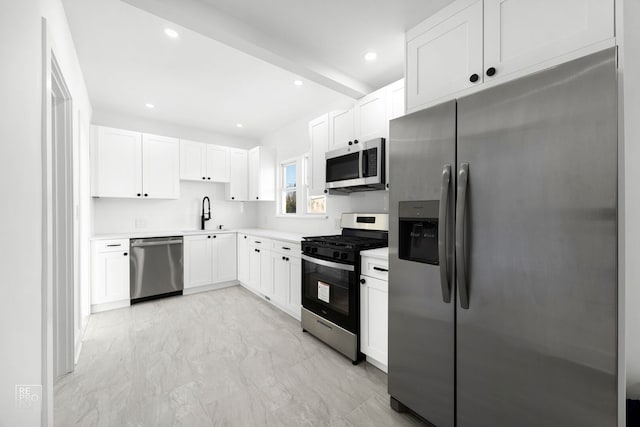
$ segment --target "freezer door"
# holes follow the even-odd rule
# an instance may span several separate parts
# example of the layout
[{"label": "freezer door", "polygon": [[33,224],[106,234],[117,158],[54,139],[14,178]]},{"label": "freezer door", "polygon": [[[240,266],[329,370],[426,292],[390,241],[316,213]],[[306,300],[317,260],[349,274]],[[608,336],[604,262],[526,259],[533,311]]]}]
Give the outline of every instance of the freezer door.
[{"label": "freezer door", "polygon": [[458,100],[458,207],[456,241],[460,300],[457,312],[457,423],[459,427],[531,426],[616,426],[617,292],[617,94],[615,52],[611,49],[561,65],[549,70]]},{"label": "freezer door", "polygon": [[394,120],[390,122],[389,261],[389,323],[388,388],[391,397],[439,427],[454,426],[454,343],[455,300],[453,250],[456,113],[456,105],[454,101]]}]

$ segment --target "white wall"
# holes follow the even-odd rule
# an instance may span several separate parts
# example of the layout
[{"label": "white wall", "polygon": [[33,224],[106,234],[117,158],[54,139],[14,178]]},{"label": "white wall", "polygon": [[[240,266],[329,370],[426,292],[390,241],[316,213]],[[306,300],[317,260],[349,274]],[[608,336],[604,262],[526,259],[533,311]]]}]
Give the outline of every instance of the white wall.
[{"label": "white wall", "polygon": [[[260,205],[258,223],[260,228],[266,228],[312,235],[327,234],[336,234],[340,232],[339,224],[340,214],[348,212],[388,212],[388,197],[386,191],[359,192],[349,196],[327,195],[327,215],[317,219],[296,219],[280,217],[276,217],[276,202],[265,202]],[[321,110],[317,115],[311,116],[295,121],[262,139],[261,144],[276,150],[277,164],[309,152],[310,148],[308,125],[309,121],[322,114]],[[334,105],[325,110],[346,108],[346,105]]]},{"label": "white wall", "polygon": [[640,159],[640,85],[638,78],[640,74],[640,14],[640,2],[633,0],[617,1],[617,6],[623,10],[618,13],[618,36],[621,42],[620,59],[623,89],[624,121],[623,129],[624,135],[624,185],[623,189],[624,199],[623,252],[624,258],[623,271],[625,287],[623,291],[624,295],[626,320],[624,326],[624,335],[619,338],[625,338],[626,352],[626,366],[627,394],[629,398],[640,399],[640,232],[640,170],[638,166]]},{"label": "white wall", "polygon": [[[257,223],[257,202],[229,202],[224,200],[224,184],[218,184],[181,181],[181,197],[177,200],[121,199],[95,199],[94,234],[113,233],[135,231],[155,231],[192,230],[199,229],[203,196],[208,196],[211,201],[212,220],[206,223],[207,229],[213,229],[221,224],[226,228],[248,228],[255,227]],[[140,220],[146,223],[144,227],[136,227],[136,220]]]},{"label": "white wall", "polygon": [[[43,377],[43,330],[45,323],[42,314],[42,248],[43,244],[42,211],[42,43],[41,17],[47,18],[53,49],[72,95],[74,103],[74,118],[80,111],[87,122],[91,116],[91,109],[62,6],[59,0],[26,0],[5,5],[0,16],[0,37],[6,41],[0,44],[0,55],[4,59],[0,72],[0,110],[3,114],[0,124],[0,158],[5,160],[0,172],[2,187],[2,219],[0,226],[1,268],[4,294],[0,308],[0,336],[3,340],[0,355],[0,426],[35,426],[41,424],[41,408],[21,409],[15,406],[15,384],[48,384]],[[77,128],[74,125],[74,141],[78,141]]]}]

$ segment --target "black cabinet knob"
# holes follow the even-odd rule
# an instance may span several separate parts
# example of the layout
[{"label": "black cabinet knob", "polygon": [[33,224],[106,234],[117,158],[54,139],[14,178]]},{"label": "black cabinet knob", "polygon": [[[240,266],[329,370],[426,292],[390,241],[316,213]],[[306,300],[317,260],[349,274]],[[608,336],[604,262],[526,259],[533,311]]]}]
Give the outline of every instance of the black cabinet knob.
[{"label": "black cabinet knob", "polygon": [[129,253],[125,252],[124,251],[123,256],[127,256],[128,254]]},{"label": "black cabinet knob", "polygon": [[469,82],[476,83],[479,79],[479,78],[478,74],[475,74],[475,73],[471,75],[469,80],[471,81]]},{"label": "black cabinet knob", "polygon": [[326,195],[328,192],[328,190],[325,189],[324,192]]},{"label": "black cabinet knob", "polygon": [[282,260],[285,260],[285,258],[286,257],[282,256]]},{"label": "black cabinet knob", "polygon": [[208,234],[207,238],[211,238],[210,234],[209,236]]},{"label": "black cabinet knob", "polygon": [[148,193],[146,193],[145,192],[144,197],[148,197]]},{"label": "black cabinet knob", "polygon": [[360,142],[356,139],[352,142],[354,142],[354,144],[358,144]]},{"label": "black cabinet knob", "polygon": [[286,261],[289,261],[289,259],[290,258],[286,257]]},{"label": "black cabinet knob", "polygon": [[348,145],[353,145],[353,143],[354,142],[350,141],[349,140]]},{"label": "black cabinet knob", "polygon": [[363,278],[359,280],[361,281],[360,282],[361,284],[365,284],[366,282],[367,281]]},{"label": "black cabinet knob", "polygon": [[236,199],[234,198],[236,197],[231,197],[232,200]]},{"label": "black cabinet knob", "polygon": [[141,195],[141,193],[137,193],[137,196],[140,197]]},{"label": "black cabinet knob", "polygon": [[217,235],[214,235],[213,238],[217,238]]},{"label": "black cabinet knob", "polygon": [[493,67],[491,67],[486,70],[487,77],[488,76],[494,76],[496,73],[496,69]]},{"label": "black cabinet knob", "polygon": [[254,251],[259,253],[261,251],[258,249],[254,249]]},{"label": "black cabinet knob", "polygon": [[211,180],[211,177],[208,177],[207,180]]},{"label": "black cabinet knob", "polygon": [[260,199],[258,198],[260,197],[256,196],[256,200]]},{"label": "black cabinet knob", "polygon": [[248,236],[244,236],[244,239],[248,238],[246,237]]},{"label": "black cabinet knob", "polygon": [[207,177],[202,177],[202,180],[205,180],[206,178]]}]

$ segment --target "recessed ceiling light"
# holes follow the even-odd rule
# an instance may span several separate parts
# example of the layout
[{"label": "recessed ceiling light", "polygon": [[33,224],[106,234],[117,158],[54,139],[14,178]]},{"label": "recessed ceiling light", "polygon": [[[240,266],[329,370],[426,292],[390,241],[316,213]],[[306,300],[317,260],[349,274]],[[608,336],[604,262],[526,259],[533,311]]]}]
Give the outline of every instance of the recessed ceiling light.
[{"label": "recessed ceiling light", "polygon": [[304,83],[300,80],[294,80],[294,82],[293,82],[295,86],[302,86],[303,84]]},{"label": "recessed ceiling light", "polygon": [[171,38],[175,39],[179,37],[179,33],[175,30],[170,28],[166,28],[164,31],[167,36]]},{"label": "recessed ceiling light", "polygon": [[236,126],[238,128],[242,128],[243,126],[243,124],[239,123],[237,123]]},{"label": "recessed ceiling light", "polygon": [[156,108],[155,107],[155,105],[151,103],[146,103],[145,106],[150,109]]},{"label": "recessed ceiling light", "polygon": [[368,52],[364,55],[364,59],[369,62],[375,61],[377,58],[377,53],[372,51],[371,51],[369,52]]}]

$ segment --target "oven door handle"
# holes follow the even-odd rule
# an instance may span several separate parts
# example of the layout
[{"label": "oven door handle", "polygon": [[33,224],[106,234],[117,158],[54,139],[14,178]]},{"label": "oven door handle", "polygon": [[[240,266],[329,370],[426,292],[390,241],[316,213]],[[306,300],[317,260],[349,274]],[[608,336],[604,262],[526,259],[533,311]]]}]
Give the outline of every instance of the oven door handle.
[{"label": "oven door handle", "polygon": [[301,256],[302,259],[311,263],[331,268],[347,271],[354,272],[355,270],[355,266],[351,265],[332,262],[311,257],[304,255]]}]

